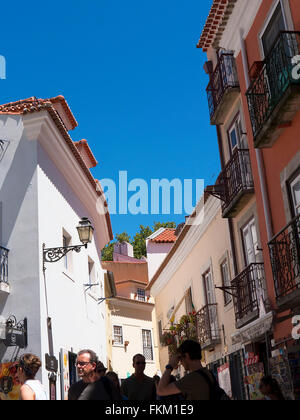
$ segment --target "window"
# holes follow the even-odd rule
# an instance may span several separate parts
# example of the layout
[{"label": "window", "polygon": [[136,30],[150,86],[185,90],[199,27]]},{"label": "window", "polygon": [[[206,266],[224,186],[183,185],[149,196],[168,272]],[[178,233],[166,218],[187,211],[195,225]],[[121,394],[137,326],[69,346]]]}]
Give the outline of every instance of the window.
[{"label": "window", "polygon": [[215,287],[213,282],[212,275],[210,270],[208,270],[203,276],[205,289],[206,297],[206,303],[207,305],[214,304],[216,303],[215,292]]},{"label": "window", "polygon": [[216,338],[219,332],[218,329],[217,307],[216,302],[215,291],[215,287],[213,279],[211,270],[208,270],[203,276],[206,298],[206,304],[208,308],[207,313],[207,319],[206,321],[210,331],[212,338]]},{"label": "window", "polygon": [[292,216],[295,217],[299,215],[300,215],[300,172],[290,183],[291,205],[292,203]]},{"label": "window", "polygon": [[258,247],[258,242],[256,226],[254,216],[242,229],[242,236],[245,259],[245,263],[247,267],[248,266],[252,263],[258,262],[258,256],[259,252]]},{"label": "window", "polygon": [[113,329],[114,344],[123,345],[123,335],[122,326],[114,326]]},{"label": "window", "polygon": [[[72,255],[70,252],[65,255],[63,260],[64,264],[64,268],[67,270],[71,270],[72,266]],[[63,247],[67,247],[71,246],[71,236],[69,235],[64,231],[63,232]]]},{"label": "window", "polygon": [[280,32],[286,29],[285,26],[284,18],[280,2],[279,3],[271,19],[262,36],[262,43],[264,52],[264,56],[267,57],[271,50]]},{"label": "window", "polygon": [[243,134],[242,124],[240,114],[238,114],[233,121],[228,131],[228,134],[229,142],[231,156],[237,148],[246,149],[248,148],[247,141],[246,143],[246,138]]},{"label": "window", "polygon": [[192,312],[194,311],[194,307],[192,297],[192,293],[191,288],[189,288],[185,296],[185,300],[186,312],[187,314]]},{"label": "window", "polygon": [[[228,262],[226,259],[221,265],[221,269],[222,281],[223,287],[230,287],[231,285],[230,277],[229,272]],[[225,290],[224,293],[224,301],[225,305],[226,305],[231,302],[232,298],[232,296],[228,293]]]},{"label": "window", "polygon": [[151,331],[149,330],[142,330],[143,351],[143,354],[146,360],[153,360],[153,351],[152,346]]},{"label": "window", "polygon": [[92,261],[89,257],[88,261],[88,265],[89,281],[90,286],[91,284],[95,284],[95,266],[94,261]]},{"label": "window", "polygon": [[137,289],[138,300],[141,301],[145,302],[145,290],[143,289]]},{"label": "window", "polygon": [[159,322],[158,320],[158,326],[159,342],[161,343],[162,338],[163,334],[162,323],[161,319]]}]

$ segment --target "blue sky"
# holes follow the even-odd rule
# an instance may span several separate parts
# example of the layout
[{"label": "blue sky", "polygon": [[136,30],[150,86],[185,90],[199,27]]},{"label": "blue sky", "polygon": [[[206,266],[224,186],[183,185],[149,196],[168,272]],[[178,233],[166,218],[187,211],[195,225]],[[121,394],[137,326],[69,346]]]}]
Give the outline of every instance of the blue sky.
[{"label": "blue sky", "polygon": [[[205,179],[205,185],[214,183],[220,170],[219,157],[215,128],[209,125],[209,115],[205,89],[209,79],[202,69],[206,56],[196,45],[213,1],[191,0],[184,3],[177,0],[152,1],[136,0],[88,0],[84,2],[75,0],[45,2],[35,1],[28,2],[6,3],[2,5],[1,45],[0,54],[5,56],[7,65],[7,80],[0,80],[0,102],[4,103],[32,96],[44,98],[61,94],[65,96],[79,124],[78,128],[69,133],[75,142],[86,137],[99,163],[98,167],[91,171],[97,179],[108,178],[118,181],[119,171],[127,171],[129,181],[135,178],[145,179],[149,183],[154,178]],[[184,215],[111,215],[114,234],[126,231],[132,235],[138,230],[140,224],[152,225],[154,221],[174,221],[178,223],[184,220]]]}]

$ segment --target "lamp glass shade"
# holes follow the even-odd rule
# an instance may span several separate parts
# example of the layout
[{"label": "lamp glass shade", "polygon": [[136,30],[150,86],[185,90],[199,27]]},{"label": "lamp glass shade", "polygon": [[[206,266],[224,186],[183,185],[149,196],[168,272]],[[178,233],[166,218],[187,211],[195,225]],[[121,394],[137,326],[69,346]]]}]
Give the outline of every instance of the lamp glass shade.
[{"label": "lamp glass shade", "polygon": [[92,241],[94,229],[91,223],[88,219],[89,218],[81,218],[83,219],[79,222],[79,226],[77,226],[78,233],[80,241],[84,244],[91,243]]}]

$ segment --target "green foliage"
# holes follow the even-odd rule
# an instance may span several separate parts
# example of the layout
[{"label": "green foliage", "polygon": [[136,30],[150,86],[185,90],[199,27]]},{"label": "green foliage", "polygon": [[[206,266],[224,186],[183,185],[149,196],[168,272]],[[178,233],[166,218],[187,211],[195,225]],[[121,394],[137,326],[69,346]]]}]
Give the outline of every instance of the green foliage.
[{"label": "green foliage", "polygon": [[133,245],[134,253],[135,258],[140,259],[144,256],[147,257],[146,246],[146,238],[161,228],[176,228],[176,222],[167,222],[163,223],[159,222],[155,222],[152,229],[148,226],[140,225],[140,230],[136,234],[132,240],[126,231],[120,234],[115,235],[116,240],[107,245],[102,251],[102,261],[113,261],[113,255],[114,245],[118,242],[122,243],[123,242],[127,242]]}]

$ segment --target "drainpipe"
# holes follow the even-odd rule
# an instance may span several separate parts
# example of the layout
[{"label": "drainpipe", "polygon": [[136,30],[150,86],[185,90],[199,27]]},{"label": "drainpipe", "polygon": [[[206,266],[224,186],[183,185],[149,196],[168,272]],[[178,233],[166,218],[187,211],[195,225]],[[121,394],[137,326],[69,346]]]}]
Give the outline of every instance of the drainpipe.
[{"label": "drainpipe", "polygon": [[[274,234],[273,233],[272,220],[269,199],[268,195],[267,188],[264,163],[263,154],[261,149],[255,149],[258,168],[259,177],[262,196],[265,217],[266,225],[268,240],[269,242],[273,238]],[[243,32],[244,31],[240,30],[240,38],[242,57],[244,71],[244,75],[246,83],[246,89],[248,89],[250,85],[249,70],[247,55],[245,42],[243,36]]]}]

